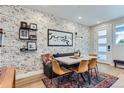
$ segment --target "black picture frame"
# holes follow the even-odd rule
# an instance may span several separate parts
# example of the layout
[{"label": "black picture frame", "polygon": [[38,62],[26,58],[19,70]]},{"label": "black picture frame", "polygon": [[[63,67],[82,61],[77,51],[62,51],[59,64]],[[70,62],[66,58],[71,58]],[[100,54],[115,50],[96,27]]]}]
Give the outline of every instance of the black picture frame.
[{"label": "black picture frame", "polygon": [[20,28],[19,31],[19,38],[23,40],[28,40],[29,38],[29,30],[28,29],[24,29]]},{"label": "black picture frame", "polygon": [[28,27],[28,26],[27,22],[21,21],[20,24],[20,28],[25,29],[29,28]]},{"label": "black picture frame", "polygon": [[29,30],[29,39],[32,40],[37,40],[37,32],[32,30]]},{"label": "black picture frame", "polygon": [[37,49],[37,43],[33,41],[28,41],[27,44],[27,50],[30,51],[36,51]]},{"label": "black picture frame", "polygon": [[37,36],[35,35],[30,35],[29,38],[31,40],[37,40]]},{"label": "black picture frame", "polygon": [[[61,30],[48,29],[47,34],[47,45],[50,46],[73,46],[73,33],[72,32],[60,31]],[[66,44],[68,43],[65,44],[50,44],[50,32],[59,33],[59,35],[63,33],[71,36],[71,40],[70,43],[72,44]],[[63,36],[59,36],[57,37],[62,37],[63,38]],[[68,42],[68,40],[66,41]],[[54,37],[55,37],[55,36],[54,35]],[[66,36],[65,35],[65,37],[66,37]],[[64,40],[65,39],[63,39],[63,40]],[[62,40],[61,39],[61,41],[62,41]],[[60,42],[59,41],[59,43],[60,43]]]},{"label": "black picture frame", "polygon": [[37,31],[37,24],[33,23],[30,23],[30,29],[36,31]]},{"label": "black picture frame", "polygon": [[2,47],[3,39],[3,29],[0,29],[0,47]]}]

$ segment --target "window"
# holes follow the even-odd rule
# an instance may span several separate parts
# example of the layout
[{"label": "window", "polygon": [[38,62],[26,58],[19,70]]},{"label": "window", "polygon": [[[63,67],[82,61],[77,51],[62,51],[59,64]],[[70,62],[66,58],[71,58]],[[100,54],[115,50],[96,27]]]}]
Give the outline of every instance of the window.
[{"label": "window", "polygon": [[107,60],[107,55],[105,54],[98,54],[99,60]]},{"label": "window", "polygon": [[105,46],[99,46],[98,48],[98,52],[107,52],[107,47]]},{"label": "window", "polygon": [[106,30],[102,30],[98,32],[98,36],[100,37],[101,36],[106,36],[107,35],[107,31]]},{"label": "window", "polygon": [[98,59],[99,61],[103,61],[107,60],[107,54],[106,56],[107,48],[107,30],[105,29],[101,30],[99,30],[98,33],[98,51],[97,49],[98,53]]},{"label": "window", "polygon": [[98,44],[106,44],[107,43],[107,39],[105,38],[99,38],[98,40]]},{"label": "window", "polygon": [[120,45],[124,45],[124,24],[119,24],[121,25],[116,25],[115,28],[115,43]]}]

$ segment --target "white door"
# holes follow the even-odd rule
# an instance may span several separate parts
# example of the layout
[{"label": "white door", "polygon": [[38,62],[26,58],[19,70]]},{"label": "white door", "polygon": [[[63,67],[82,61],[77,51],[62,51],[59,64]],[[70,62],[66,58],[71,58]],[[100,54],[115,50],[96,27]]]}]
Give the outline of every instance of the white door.
[{"label": "white door", "polygon": [[98,61],[100,62],[109,64],[111,61],[111,37],[110,33],[111,29],[110,31],[107,27],[104,27],[104,28],[97,30],[97,47]]}]

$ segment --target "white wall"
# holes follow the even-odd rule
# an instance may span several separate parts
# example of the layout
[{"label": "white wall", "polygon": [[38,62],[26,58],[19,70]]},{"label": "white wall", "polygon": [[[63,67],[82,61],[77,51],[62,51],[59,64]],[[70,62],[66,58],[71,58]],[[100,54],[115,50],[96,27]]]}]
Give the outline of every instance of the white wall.
[{"label": "white wall", "polygon": [[123,60],[124,60],[124,56],[123,52],[124,50],[124,46],[122,45],[123,46],[117,45],[115,45],[114,40],[114,25],[122,23],[124,23],[124,17],[123,17],[121,18],[120,18],[106,22],[95,26],[91,27],[90,36],[91,34],[90,38],[90,42],[91,46],[90,47],[90,52],[97,52],[97,33],[95,32],[95,28],[97,28],[103,25],[105,25],[109,27],[106,29],[110,29],[107,31],[109,31],[109,35],[108,33],[109,38],[107,39],[110,39],[111,42],[108,43],[111,45],[111,51],[110,55],[111,53],[110,58],[111,56],[110,60],[111,59],[109,63],[108,61],[108,64],[112,64],[114,59]]}]

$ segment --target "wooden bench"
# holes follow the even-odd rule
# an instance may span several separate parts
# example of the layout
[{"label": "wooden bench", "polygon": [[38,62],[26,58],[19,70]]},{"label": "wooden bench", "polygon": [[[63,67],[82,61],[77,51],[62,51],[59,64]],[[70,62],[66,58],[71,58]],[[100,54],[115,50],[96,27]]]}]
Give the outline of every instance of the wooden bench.
[{"label": "wooden bench", "polygon": [[114,61],[114,66],[117,67],[117,64],[124,65],[124,61],[122,60],[114,60],[113,63]]},{"label": "wooden bench", "polygon": [[7,67],[3,68],[0,68],[0,88],[15,88],[15,68],[13,67]]}]

